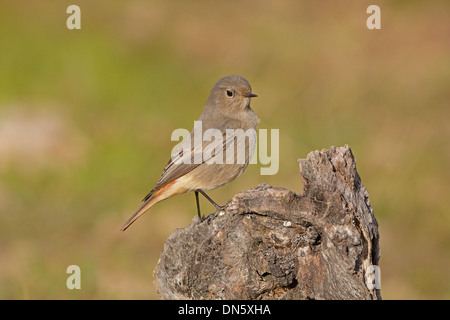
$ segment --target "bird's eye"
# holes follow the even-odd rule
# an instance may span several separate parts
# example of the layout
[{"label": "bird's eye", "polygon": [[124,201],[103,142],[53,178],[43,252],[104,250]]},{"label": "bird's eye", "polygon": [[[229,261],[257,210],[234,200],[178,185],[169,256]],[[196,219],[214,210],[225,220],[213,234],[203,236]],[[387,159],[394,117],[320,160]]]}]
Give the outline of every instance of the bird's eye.
[{"label": "bird's eye", "polygon": [[232,98],[234,94],[232,90],[227,89],[226,92],[227,96],[231,98],[231,96]]}]

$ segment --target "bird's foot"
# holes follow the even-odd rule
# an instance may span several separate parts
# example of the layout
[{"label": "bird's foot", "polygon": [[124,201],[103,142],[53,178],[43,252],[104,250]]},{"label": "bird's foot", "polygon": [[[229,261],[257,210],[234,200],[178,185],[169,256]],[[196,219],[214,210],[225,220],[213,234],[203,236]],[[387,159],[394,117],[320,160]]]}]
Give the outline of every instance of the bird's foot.
[{"label": "bird's foot", "polygon": [[221,216],[226,213],[226,208],[231,201],[230,199],[225,205],[221,206],[218,206],[220,205],[215,206],[216,210],[215,214],[219,214],[217,215]]}]

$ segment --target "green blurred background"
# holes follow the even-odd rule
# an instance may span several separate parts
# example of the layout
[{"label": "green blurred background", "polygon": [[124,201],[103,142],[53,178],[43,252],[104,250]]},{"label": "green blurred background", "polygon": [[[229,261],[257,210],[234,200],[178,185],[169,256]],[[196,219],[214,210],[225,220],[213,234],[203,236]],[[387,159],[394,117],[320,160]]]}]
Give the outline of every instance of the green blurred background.
[{"label": "green blurred background", "polygon": [[[264,183],[301,192],[297,160],[314,150],[349,144],[356,158],[359,173],[370,195],[381,237],[381,292],[384,299],[450,299],[450,239],[449,235],[450,153],[450,50],[449,1],[167,1],[1,1],[0,13],[0,299],[158,299],[153,283],[153,272],[166,238],[177,228],[187,227],[196,213],[194,196],[190,194],[167,200],[157,205],[123,234],[118,230],[140,204],[141,200],[157,181],[175,143],[169,140],[175,128],[190,128],[201,112],[212,85],[222,76],[235,73],[246,77],[259,97],[251,104],[261,119],[260,128],[280,129],[280,169],[276,176],[260,176],[260,165],[253,165],[236,181],[209,194],[219,203],[224,203],[239,191]],[[381,6],[382,30],[368,30],[366,9],[371,3]],[[68,290],[66,268],[73,263],[81,267],[81,290]],[[81,30],[68,30],[66,9],[72,3],[81,7]],[[213,209],[205,200],[201,201],[204,212]]]}]

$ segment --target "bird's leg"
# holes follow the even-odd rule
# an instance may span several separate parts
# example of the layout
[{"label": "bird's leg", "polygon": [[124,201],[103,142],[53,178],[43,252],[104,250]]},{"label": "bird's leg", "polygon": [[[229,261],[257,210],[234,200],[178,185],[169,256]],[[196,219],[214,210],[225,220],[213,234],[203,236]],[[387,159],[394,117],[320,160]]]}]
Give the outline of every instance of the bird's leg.
[{"label": "bird's leg", "polygon": [[204,222],[203,221],[205,218],[201,216],[200,209],[199,199],[198,195],[198,191],[196,190],[195,190],[195,194],[197,207],[197,211],[200,222]]},{"label": "bird's leg", "polygon": [[199,192],[216,208],[216,212],[224,209],[226,207],[224,206],[220,206],[213,201],[205,192],[199,189],[195,191],[197,192],[195,193]]}]

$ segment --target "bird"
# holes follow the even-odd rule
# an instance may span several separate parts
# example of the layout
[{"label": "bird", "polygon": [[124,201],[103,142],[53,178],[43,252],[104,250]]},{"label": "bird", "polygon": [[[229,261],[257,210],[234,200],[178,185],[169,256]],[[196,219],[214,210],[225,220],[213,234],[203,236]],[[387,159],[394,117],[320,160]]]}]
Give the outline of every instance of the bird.
[{"label": "bird", "polygon": [[[237,75],[229,75],[218,80],[211,90],[202,113],[196,122],[201,124],[200,130],[195,125],[188,138],[175,147],[171,157],[164,169],[159,180],[154,187],[144,198],[140,207],[125,223],[120,230],[124,231],[153,205],[161,201],[176,195],[190,192],[194,192],[196,201],[198,216],[201,222],[205,219],[200,213],[199,194],[201,194],[215,207],[216,211],[221,210],[226,206],[219,206],[204,192],[218,188],[232,181],[242,174],[247,167],[256,147],[256,129],[260,120],[256,114],[250,106],[251,99],[258,96],[252,92],[250,84],[244,77]],[[215,140],[203,141],[201,147],[195,146],[196,134],[204,134],[208,132],[215,132]],[[231,132],[253,132],[254,136],[243,140],[238,137],[228,134]],[[245,155],[239,155],[239,147],[245,147]],[[197,158],[200,154],[203,157]]]}]

